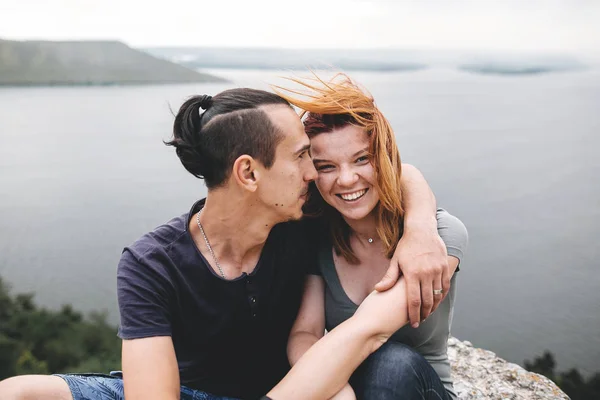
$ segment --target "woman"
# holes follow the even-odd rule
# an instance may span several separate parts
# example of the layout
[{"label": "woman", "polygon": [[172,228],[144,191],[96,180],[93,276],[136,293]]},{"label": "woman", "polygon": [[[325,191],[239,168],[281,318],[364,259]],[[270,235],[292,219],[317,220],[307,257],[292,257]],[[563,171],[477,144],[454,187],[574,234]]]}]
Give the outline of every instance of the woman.
[{"label": "woman", "polygon": [[[402,232],[403,209],[400,187],[401,163],[393,131],[389,123],[376,106],[374,100],[342,73],[329,82],[293,80],[311,91],[307,93],[289,90],[297,94],[306,94],[307,99],[296,98],[282,93],[277,93],[306,112],[304,121],[305,129],[310,138],[313,161],[318,173],[306,211],[322,213],[329,229],[322,241],[319,260],[320,276],[311,276],[307,279],[302,306],[288,342],[288,357],[292,365],[299,361],[303,354],[323,336],[325,328],[329,331],[350,318],[384,274]],[[448,249],[450,269],[453,275],[450,293],[442,293],[442,282],[437,282],[431,289],[438,298],[447,295],[436,311],[416,329],[406,325],[393,334],[389,342],[367,359],[351,377],[350,382],[336,395],[335,399],[358,399],[416,398],[449,399],[456,398],[452,385],[447,349],[455,292],[456,271],[467,242],[467,231],[459,220],[440,209],[438,213],[438,230]]]}]

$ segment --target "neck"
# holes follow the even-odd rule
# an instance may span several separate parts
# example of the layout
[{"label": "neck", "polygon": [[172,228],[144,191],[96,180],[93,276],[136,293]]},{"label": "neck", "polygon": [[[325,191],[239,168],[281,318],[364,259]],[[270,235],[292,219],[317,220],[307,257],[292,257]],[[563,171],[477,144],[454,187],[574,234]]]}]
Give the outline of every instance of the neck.
[{"label": "neck", "polygon": [[[232,193],[233,189],[214,189],[209,192],[204,207],[200,213],[200,221],[216,257],[228,277],[238,276],[243,272],[248,272],[254,269],[260,253],[273,226],[280,221],[271,221],[263,213],[259,212],[260,205],[246,193]],[[193,238],[210,263],[214,263],[208,251],[195,217],[190,220],[189,228]]]},{"label": "neck", "polygon": [[374,241],[379,239],[377,232],[375,215],[371,213],[363,218],[359,220],[353,220],[344,218],[346,222],[349,226],[351,230],[351,233],[363,242],[368,242],[370,238]]}]

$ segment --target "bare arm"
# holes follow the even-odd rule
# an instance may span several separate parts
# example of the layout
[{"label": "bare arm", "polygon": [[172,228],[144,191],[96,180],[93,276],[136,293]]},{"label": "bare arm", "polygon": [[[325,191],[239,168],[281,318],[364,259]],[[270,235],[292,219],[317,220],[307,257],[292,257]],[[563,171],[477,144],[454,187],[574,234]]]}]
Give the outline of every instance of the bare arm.
[{"label": "bare arm", "polygon": [[178,400],[180,396],[180,381],[177,361],[171,337],[162,336],[128,340],[123,340],[122,353],[122,362],[125,398],[129,400]]},{"label": "bare arm", "polygon": [[450,274],[451,279],[452,277],[456,271],[457,268],[459,263],[459,259],[453,256],[448,256],[448,262]]},{"label": "bare arm", "polygon": [[323,337],[325,328],[324,303],[324,282],[322,277],[315,275],[309,275],[306,279],[305,284],[302,302],[298,315],[292,328],[288,342],[287,351],[289,362],[293,366],[308,349],[321,338]]},{"label": "bare arm", "polygon": [[405,284],[403,279],[399,279],[393,288],[385,292],[372,292],[362,303],[355,314],[330,332],[312,346],[296,363],[291,370],[277,386],[269,392],[268,397],[277,400],[309,400],[327,399],[337,393],[346,383],[352,373],[368,355],[377,350],[391,335],[408,321]]},{"label": "bare arm", "polygon": [[[289,337],[287,350],[290,365],[295,365],[305,352],[324,336],[325,325],[324,306],[324,282],[322,277],[314,275],[309,275],[306,280],[302,302],[299,312]],[[354,393],[349,384],[346,384],[342,390],[332,397],[333,400],[351,399],[355,399]]]},{"label": "bare arm", "polygon": [[402,163],[401,187],[403,198],[403,204],[405,211],[405,219],[404,223],[405,227],[420,226],[425,224],[432,230],[437,230],[436,215],[437,206],[435,197],[425,178],[417,168],[410,164]]},{"label": "bare arm", "polygon": [[444,294],[449,291],[450,283],[450,275],[448,267],[446,248],[437,231],[436,206],[436,200],[424,177],[413,165],[403,164],[401,180],[404,210],[404,233],[398,244],[389,268],[384,277],[374,288],[379,291],[387,290],[402,274],[406,279],[410,321],[413,327],[417,327],[421,320],[427,318],[437,307],[442,300],[444,296],[433,296],[433,290],[442,289]]}]

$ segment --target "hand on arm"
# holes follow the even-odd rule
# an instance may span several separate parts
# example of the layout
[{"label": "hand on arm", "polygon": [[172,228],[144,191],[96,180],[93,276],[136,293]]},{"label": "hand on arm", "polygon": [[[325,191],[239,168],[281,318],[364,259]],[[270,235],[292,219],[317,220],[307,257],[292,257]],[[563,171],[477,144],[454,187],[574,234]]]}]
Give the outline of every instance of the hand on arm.
[{"label": "hand on arm", "polygon": [[127,340],[123,340],[122,351],[122,362],[125,398],[129,400],[180,400],[180,381],[177,361],[171,337],[166,336]]},{"label": "hand on arm", "polygon": [[[446,248],[437,231],[436,207],[435,198],[423,176],[415,167],[403,163],[402,184],[403,203],[405,211],[403,235],[392,258],[389,268],[384,277],[374,288],[379,291],[385,291],[402,275],[406,280],[410,322],[413,327],[417,327],[421,320],[427,318],[437,307],[449,290],[450,286],[450,275],[448,265]],[[442,289],[444,294],[434,296],[433,289]]]}]

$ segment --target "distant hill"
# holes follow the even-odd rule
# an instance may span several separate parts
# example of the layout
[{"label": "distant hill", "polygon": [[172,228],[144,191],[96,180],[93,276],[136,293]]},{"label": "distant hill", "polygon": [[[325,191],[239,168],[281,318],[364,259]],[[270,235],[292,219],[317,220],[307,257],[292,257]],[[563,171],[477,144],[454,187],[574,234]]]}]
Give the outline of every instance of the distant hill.
[{"label": "distant hill", "polygon": [[40,41],[16,41],[0,40],[0,85],[94,85],[210,82],[225,81],[221,78],[198,72],[188,68],[131,48],[123,43],[115,41],[68,41],[62,42]]},{"label": "distant hill", "polygon": [[317,69],[324,68],[332,68],[345,70],[380,71],[409,71],[427,68],[425,63],[418,61],[413,51],[390,50],[336,49],[295,49],[273,48],[206,48],[184,47],[157,47],[142,49],[157,57],[163,58],[191,68],[218,68],[277,69],[290,69],[305,70],[309,68]]},{"label": "distant hill", "polygon": [[378,49],[295,49],[273,48],[224,48],[180,47],[156,47],[142,49],[153,55],[194,69],[207,68],[256,69],[285,69],[304,70],[308,67],[315,69],[330,68],[351,71],[413,71],[428,68],[447,68],[480,74],[525,75],[580,70],[586,67],[579,59],[567,54],[550,54],[535,52],[515,51],[511,52],[504,51],[490,52],[460,50],[428,50],[384,48]]}]

